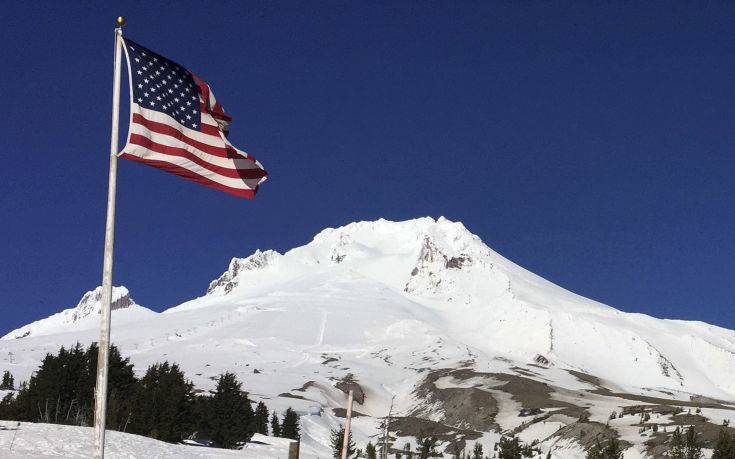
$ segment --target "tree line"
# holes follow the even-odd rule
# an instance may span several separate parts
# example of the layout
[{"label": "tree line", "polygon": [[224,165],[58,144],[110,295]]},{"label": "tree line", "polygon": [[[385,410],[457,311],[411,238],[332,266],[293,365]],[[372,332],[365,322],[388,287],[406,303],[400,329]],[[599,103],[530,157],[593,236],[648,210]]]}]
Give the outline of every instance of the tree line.
[{"label": "tree line", "polygon": [[[152,364],[141,378],[137,378],[129,358],[123,358],[116,346],[110,346],[107,423],[109,429],[138,434],[168,442],[179,442],[185,439],[206,439],[214,446],[225,448],[236,448],[249,440],[254,433],[269,434],[269,421],[273,435],[297,440],[300,436],[299,416],[289,407],[280,419],[276,412],[271,413],[261,400],[253,410],[251,400],[234,373],[226,372],[218,376],[216,389],[207,394],[197,393],[194,386],[177,364],[166,362]],[[68,349],[61,347],[57,354],[47,354],[38,369],[27,382],[21,383],[16,393],[8,393],[0,402],[0,419],[86,426],[93,424],[97,357],[97,344],[92,344],[86,350],[79,343]],[[14,383],[12,375],[7,371],[3,376],[0,388],[13,390]]]}]

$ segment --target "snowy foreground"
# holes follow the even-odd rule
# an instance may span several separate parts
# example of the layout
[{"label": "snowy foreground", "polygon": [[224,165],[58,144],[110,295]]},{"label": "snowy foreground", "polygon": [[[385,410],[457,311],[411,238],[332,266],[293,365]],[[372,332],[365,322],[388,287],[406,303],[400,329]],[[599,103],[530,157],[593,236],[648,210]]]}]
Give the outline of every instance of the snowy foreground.
[{"label": "snowy foreground", "polygon": [[[0,458],[15,458],[24,459],[50,457],[71,458],[91,458],[92,438],[92,428],[44,424],[7,422],[0,421]],[[262,436],[262,440],[273,441],[276,445],[250,445],[244,450],[228,450],[171,444],[140,436],[111,431],[107,433],[105,457],[112,459],[131,459],[176,458],[189,459],[212,458],[246,458],[251,459],[288,458],[288,445],[281,439]]]},{"label": "snowy foreground", "polygon": [[[361,222],[320,232],[311,243],[282,254],[270,250],[231,260],[228,270],[212,282],[205,295],[158,314],[134,303],[125,287],[115,289],[112,340],[142,373],[149,364],[166,360],[178,363],[199,389],[212,390],[214,377],[225,371],[234,371],[255,402],[262,400],[277,412],[291,406],[301,415],[303,452],[327,458],[330,429],[341,424],[348,388],[360,392],[354,423],[357,446],[376,441],[381,421],[387,414],[395,395],[390,443],[397,449],[421,434],[439,437],[442,451],[457,443],[468,448],[480,441],[488,452],[503,434],[515,434],[525,441],[537,440],[558,458],[582,457],[596,435],[616,436],[626,444],[626,458],[657,457],[675,426],[694,425],[710,439],[725,419],[735,420],[735,332],[704,323],[661,319],[623,312],[572,293],[537,276],[494,252],[460,223],[425,218],[403,222]],[[86,294],[80,305],[12,332],[0,340],[0,371],[10,370],[18,383],[28,378],[47,352],[56,352],[61,345],[87,344],[97,339],[99,290]],[[37,426],[39,437],[51,443],[50,426]],[[644,425],[640,418],[643,411],[652,419]]]}]

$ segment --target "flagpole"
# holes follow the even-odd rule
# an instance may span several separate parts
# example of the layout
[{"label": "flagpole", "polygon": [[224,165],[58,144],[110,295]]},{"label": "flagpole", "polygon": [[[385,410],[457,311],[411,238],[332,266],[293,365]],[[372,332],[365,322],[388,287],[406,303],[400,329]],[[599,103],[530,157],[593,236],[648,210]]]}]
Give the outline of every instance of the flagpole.
[{"label": "flagpole", "polygon": [[113,89],[112,120],[110,150],[110,163],[108,189],[108,197],[106,221],[101,302],[100,338],[98,344],[98,354],[97,375],[95,395],[94,459],[104,459],[104,452],[107,400],[110,332],[111,316],[112,284],[115,209],[119,115],[122,39],[122,27],[125,23],[125,19],[121,15],[116,21],[118,26],[115,30],[115,43]]}]

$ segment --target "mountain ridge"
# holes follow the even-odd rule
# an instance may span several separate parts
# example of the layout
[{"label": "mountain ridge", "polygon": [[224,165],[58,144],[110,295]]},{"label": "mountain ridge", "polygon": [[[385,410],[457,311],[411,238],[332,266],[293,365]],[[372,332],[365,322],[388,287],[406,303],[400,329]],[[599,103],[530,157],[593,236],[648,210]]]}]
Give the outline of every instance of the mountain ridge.
[{"label": "mountain ridge", "polygon": [[[632,414],[640,406],[667,407],[659,422],[678,423],[675,410],[701,407],[707,417],[700,422],[704,428],[735,414],[735,382],[728,375],[735,374],[735,331],[699,322],[668,320],[620,311],[566,290],[505,259],[459,223],[429,217],[401,222],[357,222],[319,232],[310,243],[285,252],[257,251],[246,258],[233,258],[225,272],[211,282],[204,295],[154,315],[127,324],[113,318],[113,340],[141,371],[144,366],[164,359],[177,361],[200,389],[211,389],[213,377],[225,370],[235,371],[253,395],[280,409],[293,405],[303,417],[305,440],[314,450],[327,447],[330,428],[338,422],[347,384],[358,384],[365,398],[356,409],[364,415],[354,421],[358,439],[373,436],[394,395],[397,424],[391,429],[397,445],[430,429],[445,442],[496,441],[501,433],[515,432],[528,439],[544,440],[547,447],[565,451],[560,457],[573,457],[589,445],[578,435],[555,436],[556,429],[568,428],[570,433],[595,429],[605,435],[617,435],[644,457],[661,445],[636,433]],[[59,333],[0,341],[0,370],[14,367],[17,381],[27,376],[44,352],[74,340],[95,341],[95,329],[70,334],[66,328]],[[627,416],[605,428],[611,411],[629,410]],[[487,416],[475,416],[480,406]]]}]

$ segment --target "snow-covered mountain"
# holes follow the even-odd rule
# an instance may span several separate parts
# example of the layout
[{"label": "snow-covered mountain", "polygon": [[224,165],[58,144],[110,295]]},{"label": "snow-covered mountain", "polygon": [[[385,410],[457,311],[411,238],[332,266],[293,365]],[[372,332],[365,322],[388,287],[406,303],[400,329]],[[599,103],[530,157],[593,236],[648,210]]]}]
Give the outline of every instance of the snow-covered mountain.
[{"label": "snow-covered mountain", "polygon": [[[526,441],[536,440],[558,458],[580,457],[597,435],[619,437],[628,448],[626,457],[657,456],[674,424],[694,424],[709,439],[724,419],[735,419],[735,332],[703,323],[659,319],[640,314],[625,313],[570,292],[531,273],[499,255],[459,223],[424,218],[402,222],[361,222],[322,231],[308,244],[288,252],[258,251],[247,258],[231,260],[228,270],[210,284],[206,294],[156,315],[147,310],[129,321],[113,316],[113,340],[141,371],[154,361],[177,361],[200,389],[212,388],[212,377],[226,370],[235,371],[254,397],[279,410],[291,405],[301,413],[306,449],[325,452],[330,428],[341,422],[346,390],[355,389],[358,393],[354,424],[359,443],[374,437],[395,396],[391,436],[395,448],[419,435],[435,435],[447,449],[480,441],[489,449],[502,433],[514,433]],[[45,353],[57,350],[57,346],[96,340],[96,328],[72,329],[57,315],[10,333],[0,341],[0,371],[9,369],[19,382],[29,376]],[[653,416],[647,424],[639,424],[641,410]]]},{"label": "snow-covered mountain", "polygon": [[[14,339],[52,334],[69,331],[90,329],[99,327],[99,316],[101,309],[101,286],[85,293],[76,307],[66,309],[47,318],[33,322],[7,334],[0,339]],[[126,323],[157,314],[155,312],[136,304],[130,296],[128,289],[123,286],[113,287],[112,298],[112,311],[117,324]]]}]

